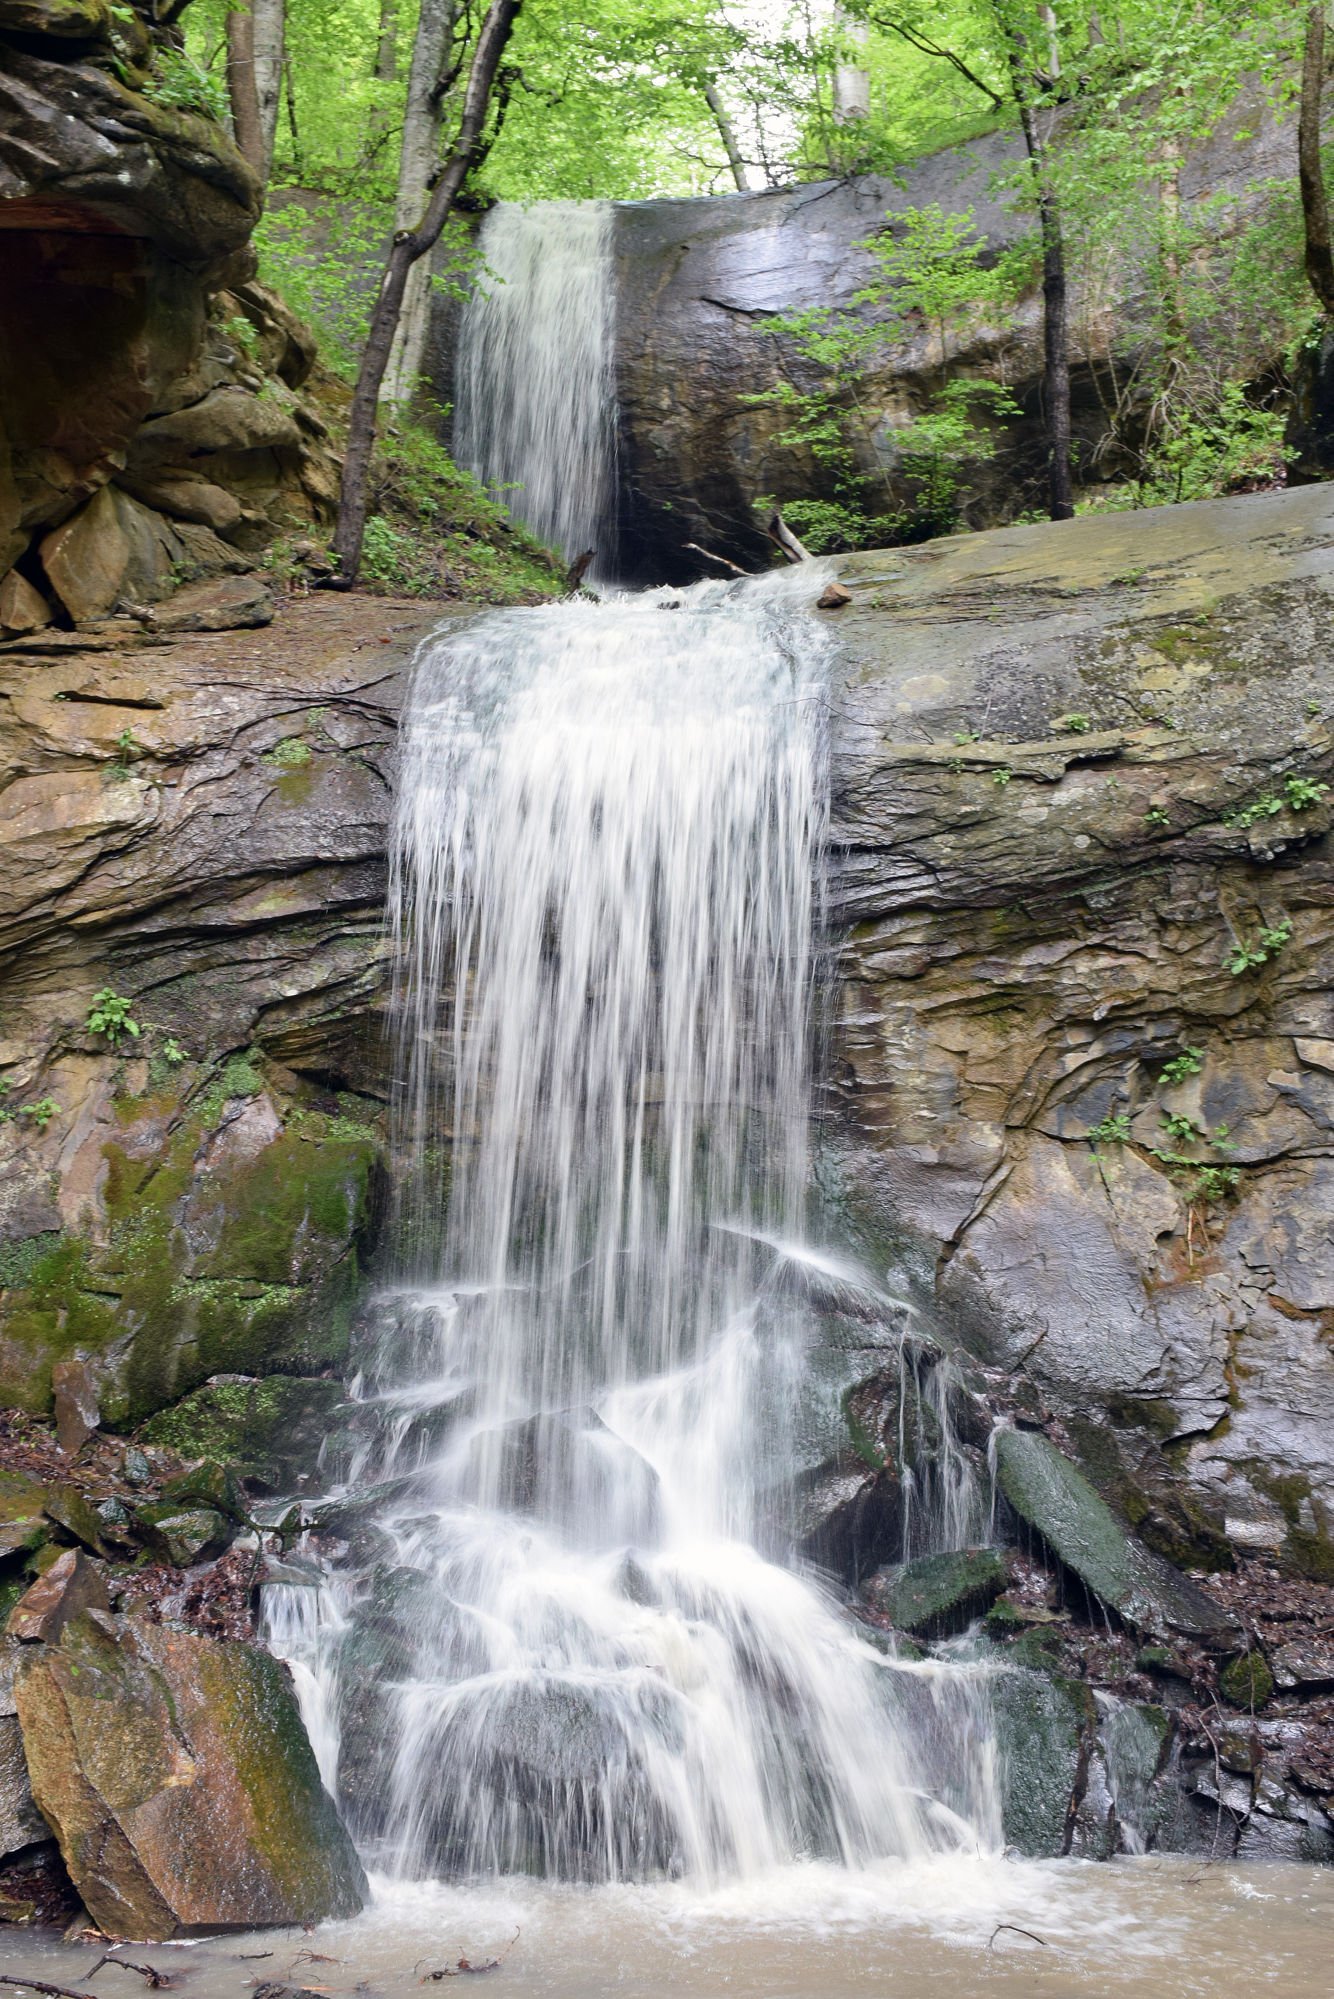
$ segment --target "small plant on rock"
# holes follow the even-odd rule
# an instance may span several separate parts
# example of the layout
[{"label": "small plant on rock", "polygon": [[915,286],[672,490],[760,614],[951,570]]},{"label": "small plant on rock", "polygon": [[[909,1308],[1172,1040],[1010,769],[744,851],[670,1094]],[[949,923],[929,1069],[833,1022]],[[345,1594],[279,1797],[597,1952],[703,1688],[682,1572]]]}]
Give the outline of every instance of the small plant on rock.
[{"label": "small plant on rock", "polygon": [[1093,723],[1088,713],[1076,712],[1054,719],[1052,726],[1057,733],[1066,733],[1081,734],[1089,732]]},{"label": "small plant on rock", "polygon": [[1292,937],[1292,924],[1285,920],[1282,924],[1263,928],[1256,939],[1251,945],[1239,940],[1234,946],[1229,961],[1229,970],[1233,976],[1240,976],[1251,970],[1259,969],[1285,947]]},{"label": "small plant on rock", "polygon": [[996,786],[1003,788],[1009,785],[1012,780],[1013,773],[1008,767],[1002,766],[994,771],[992,775],[992,781]]},{"label": "small plant on rock", "polygon": [[1131,1140],[1131,1123],[1128,1113],[1113,1113],[1106,1116],[1089,1131],[1089,1140],[1095,1147],[1100,1144],[1124,1145]]},{"label": "small plant on rock", "polygon": [[1170,823],[1169,813],[1160,806],[1152,806],[1144,813],[1144,821],[1147,828],[1166,828]]},{"label": "small plant on rock", "polygon": [[1188,1079],[1201,1073],[1203,1054],[1203,1049],[1188,1046],[1181,1054],[1171,1059],[1163,1065],[1159,1078],[1160,1083],[1172,1087],[1180,1085]]},{"label": "small plant on rock", "polygon": [[175,1038],[169,1036],[164,1041],[160,1052],[163,1060],[172,1067],[178,1067],[188,1059],[187,1052]]},{"label": "small plant on rock", "polygon": [[40,1131],[44,1131],[53,1117],[58,1114],[60,1107],[57,1101],[48,1096],[21,1107],[20,1116],[31,1118]]},{"label": "small plant on rock", "polygon": [[309,745],[299,737],[283,738],[269,750],[263,753],[262,762],[281,769],[296,770],[308,766],[312,758],[312,752]]},{"label": "small plant on rock", "polygon": [[1287,805],[1294,813],[1314,808],[1331,788],[1326,784],[1290,773],[1282,782]]},{"label": "small plant on rock", "polygon": [[86,1022],[87,1031],[103,1038],[115,1050],[124,1034],[137,1039],[141,1032],[139,1024],[130,1016],[130,1000],[108,988],[102,988],[94,996]]}]

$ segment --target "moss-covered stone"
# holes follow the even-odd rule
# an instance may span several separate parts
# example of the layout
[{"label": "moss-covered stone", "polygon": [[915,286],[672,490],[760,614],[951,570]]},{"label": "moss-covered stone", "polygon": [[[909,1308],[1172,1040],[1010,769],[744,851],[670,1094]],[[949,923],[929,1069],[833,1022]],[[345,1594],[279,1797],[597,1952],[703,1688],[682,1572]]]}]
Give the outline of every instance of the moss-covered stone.
[{"label": "moss-covered stone", "polygon": [[1025,1670],[1002,1672],[993,1683],[992,1698],[1000,1760],[1002,1815],[1007,1842],[1028,1857],[1058,1856],[1067,1849],[1087,1746],[1097,1718],[1092,1692],[1080,1683]]},{"label": "moss-covered stone", "polygon": [[982,1614],[1006,1586],[1008,1578],[1003,1555],[994,1548],[978,1548],[938,1554],[880,1570],[864,1587],[864,1594],[875,1609],[887,1615],[896,1628],[920,1636],[945,1637],[963,1630],[974,1618]]},{"label": "moss-covered stone", "polygon": [[33,1789],[88,1910],[108,1935],[162,1938],[189,1931],[312,1922],[357,1912],[365,1895],[364,1875],[320,1778],[286,1672],[278,1661],[257,1649],[157,1627],[137,1617],[116,1621],[84,1617],[71,1622],[60,1641],[24,1660],[14,1686]]},{"label": "moss-covered stone", "polygon": [[1235,1706],[1249,1710],[1259,1709],[1267,1703],[1274,1691],[1274,1677],[1263,1655],[1255,1651],[1247,1651],[1227,1663],[1219,1673],[1219,1688],[1225,1698]]},{"label": "moss-covered stone", "polygon": [[332,1135],[315,1119],[285,1130],[249,1055],[224,1066],[190,1104],[153,1106],[171,1136],[141,1156],[132,1134],[104,1146],[106,1244],[67,1235],[43,1237],[40,1249],[10,1262],[22,1281],[0,1293],[0,1396],[11,1405],[42,1414],[51,1409],[51,1367],[74,1354],[99,1357],[102,1416],[111,1425],[137,1422],[170,1404],[216,1373],[315,1373],[344,1361],[372,1214],[371,1191],[380,1145],[372,1131]]},{"label": "moss-covered stone", "polygon": [[344,1393],[341,1382],[331,1379],[306,1379],[275,1375],[258,1378],[225,1377],[207,1382],[178,1403],[156,1414],[141,1431],[146,1443],[169,1446],[188,1457],[207,1457],[222,1461],[238,1476],[280,1490],[289,1489],[314,1463]]}]

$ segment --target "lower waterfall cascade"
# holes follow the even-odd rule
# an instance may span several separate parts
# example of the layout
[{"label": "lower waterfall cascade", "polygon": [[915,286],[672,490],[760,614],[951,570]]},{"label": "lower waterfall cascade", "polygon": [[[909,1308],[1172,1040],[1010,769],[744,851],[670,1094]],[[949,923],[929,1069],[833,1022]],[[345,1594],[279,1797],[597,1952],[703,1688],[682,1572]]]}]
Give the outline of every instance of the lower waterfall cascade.
[{"label": "lower waterfall cascade", "polygon": [[[822,748],[824,644],[806,574],[493,614],[421,650],[408,718],[390,897],[401,965],[402,1227],[414,1246],[415,1278],[379,1298],[377,1332],[355,1391],[367,1426],[346,1480],[352,1557],[323,1587],[270,1590],[270,1641],[297,1666],[323,1769],[376,1865],[397,1876],[534,1872],[564,1880],[723,1880],[814,1857],[852,1866],[891,1856],[998,1849],[1001,1838],[984,1669],[954,1660],[893,1658],[843,1612],[825,1581],[783,1558],[816,1315],[803,1236],[817,874],[825,806]],[[951,1472],[934,1511],[945,1537],[978,1525]],[[914,1551],[932,1545],[928,1481],[911,1529]]]}]

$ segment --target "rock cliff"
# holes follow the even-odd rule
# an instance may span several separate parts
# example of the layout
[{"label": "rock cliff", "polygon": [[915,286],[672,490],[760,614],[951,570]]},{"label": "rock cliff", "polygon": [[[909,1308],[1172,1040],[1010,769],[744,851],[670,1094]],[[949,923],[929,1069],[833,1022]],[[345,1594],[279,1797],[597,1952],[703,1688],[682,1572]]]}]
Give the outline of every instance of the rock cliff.
[{"label": "rock cliff", "polygon": [[1064,1428],[1093,1475],[1166,1554],[1204,1564],[1257,1550],[1312,1578],[1334,1579],[1334,1236],[1330,1229],[1334,947],[1329,829],[1334,798],[1334,657],[1329,638],[1334,509],[1326,487],[1292,493],[1013,529],[844,562],[853,605],[837,615],[842,664],[833,701],[832,904],[844,934],[831,1095],[841,1136],[826,1154],[827,1191],[859,1221],[880,1260],[907,1262],[951,1335]]}]

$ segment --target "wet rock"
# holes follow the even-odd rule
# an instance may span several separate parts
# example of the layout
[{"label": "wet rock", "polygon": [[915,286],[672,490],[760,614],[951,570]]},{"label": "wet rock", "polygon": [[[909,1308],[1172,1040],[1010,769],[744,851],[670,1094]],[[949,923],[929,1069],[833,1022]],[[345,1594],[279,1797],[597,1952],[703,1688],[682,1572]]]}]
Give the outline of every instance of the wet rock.
[{"label": "wet rock", "polygon": [[24,1594],[11,1611],[5,1628],[10,1637],[27,1643],[56,1641],[69,1621],[87,1611],[110,1609],[104,1569],[80,1550],[71,1549],[62,1554]]},{"label": "wet rock", "polygon": [[205,1507],[191,1507],[165,1500],[137,1506],[134,1515],[135,1529],[156,1558],[178,1567],[185,1567],[224,1551],[233,1537],[236,1528],[222,1514]]},{"label": "wet rock", "polygon": [[2,1715],[0,1719],[0,1859],[6,1858],[32,1844],[50,1838],[50,1829],[34,1802],[23,1753],[20,1726],[16,1715]]},{"label": "wet rock", "polygon": [[0,0],[0,32],[60,41],[96,41],[107,33],[111,24],[111,16],[107,0]]},{"label": "wet rock", "polygon": [[1026,1671],[1005,1670],[992,1682],[992,1705],[999,1751],[1003,1822],[1007,1843],[1029,1857],[1050,1857],[1067,1852],[1096,1713],[1092,1693],[1080,1683]]},{"label": "wet rock", "polygon": [[231,1466],[217,1459],[206,1459],[165,1481],[161,1490],[162,1502],[208,1508],[240,1524],[247,1524],[250,1518],[248,1501]]},{"label": "wet rock", "polygon": [[1313,1636],[1279,1646],[1272,1652],[1270,1660],[1274,1682],[1283,1690],[1294,1689],[1304,1692],[1324,1691],[1334,1686],[1334,1639]]},{"label": "wet rock", "polygon": [[902,1537],[902,1494],[897,1478],[888,1469],[873,1470],[864,1460],[851,1455],[820,1466],[799,1480],[793,1510],[793,1531],[796,1548],[803,1557],[854,1585],[875,1571],[900,1550]]},{"label": "wet rock", "polygon": [[1197,1587],[1129,1534],[1080,1471],[1039,1432],[1002,1429],[994,1440],[998,1486],[1018,1517],[1037,1532],[1056,1557],[1102,1603],[1136,1629],[1155,1634],[1175,1630],[1221,1643],[1235,1630],[1224,1612]]},{"label": "wet rock", "polygon": [[226,1463],[236,1476],[278,1491],[293,1488],[301,1474],[308,1474],[329,1431],[334,1413],[345,1398],[341,1381],[270,1376],[218,1375],[148,1422],[143,1433],[147,1442],[171,1446],[189,1456],[206,1452]]},{"label": "wet rock", "polygon": [[71,1538],[95,1555],[103,1555],[106,1551],[101,1522],[95,1510],[79,1488],[69,1483],[48,1488],[44,1501],[44,1510],[49,1520]]},{"label": "wet rock", "polygon": [[880,1569],[863,1585],[862,1594],[870,1607],[888,1617],[895,1627],[918,1636],[940,1638],[956,1634],[984,1613],[1005,1588],[1009,1577],[1003,1555],[994,1548],[979,1548],[923,1557],[905,1564]]},{"label": "wet rock", "polygon": [[308,1923],[357,1912],[366,1894],[363,1873],[319,1776],[285,1670],[272,1656],[243,1644],[225,1643],[131,1619],[117,1621],[93,1615],[72,1622],[60,1642],[25,1661],[15,1682],[32,1788],[91,1916],[108,1935],[156,1939],[223,1928]]},{"label": "wet rock", "polygon": [[57,1442],[61,1450],[74,1456],[97,1431],[101,1418],[96,1378],[85,1360],[76,1358],[54,1363],[52,1371],[52,1383]]}]

